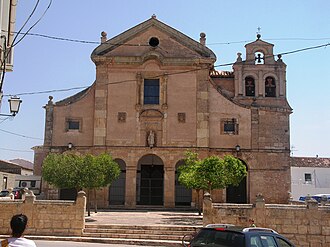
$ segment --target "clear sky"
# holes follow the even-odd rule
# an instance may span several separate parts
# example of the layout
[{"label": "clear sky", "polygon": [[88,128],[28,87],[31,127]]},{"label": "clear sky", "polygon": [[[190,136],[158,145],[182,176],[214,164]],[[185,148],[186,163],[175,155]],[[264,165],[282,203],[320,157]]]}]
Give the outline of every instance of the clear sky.
[{"label": "clear sky", "polygon": [[[256,39],[257,27],[261,28],[262,39],[275,45],[274,54],[330,43],[330,0],[279,0],[275,1],[265,0],[248,1],[244,0],[213,0],[203,1],[191,0],[187,1],[181,0],[154,1],[148,0],[124,0],[120,1],[100,0],[53,0],[51,7],[42,19],[30,32],[32,33],[77,40],[99,42],[101,31],[106,31],[110,38],[148,19],[155,13],[159,20],[198,41],[200,32],[206,32],[206,43],[217,55],[217,65],[235,62],[237,52],[245,53],[244,45]],[[291,144],[294,156],[330,157],[330,95],[330,46],[282,56],[283,61],[287,64],[287,92],[288,100],[293,110],[290,120]],[[14,72],[6,74],[3,91],[5,95],[71,88],[91,85],[95,79],[95,66],[90,59],[90,54],[97,45],[80,42],[71,42],[28,35],[15,47],[14,62]],[[80,91],[74,90],[66,92],[57,92],[21,95],[23,101],[20,111],[14,119],[0,118],[0,159],[7,160],[17,158],[22,158],[33,161],[32,147],[43,143],[45,112],[42,107],[47,103],[49,94],[54,97],[55,102]],[[30,14],[36,2],[32,0],[18,0],[16,31],[19,30]],[[42,0],[24,31],[34,24],[49,4],[49,0]],[[8,97],[4,97],[1,113],[8,113]],[[224,70],[233,70],[230,66],[217,68]]]}]

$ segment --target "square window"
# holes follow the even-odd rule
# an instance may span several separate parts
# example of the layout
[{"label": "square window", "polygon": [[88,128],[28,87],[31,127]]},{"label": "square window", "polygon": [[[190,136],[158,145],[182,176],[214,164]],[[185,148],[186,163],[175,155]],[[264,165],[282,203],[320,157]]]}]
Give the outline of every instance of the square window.
[{"label": "square window", "polygon": [[145,79],[144,82],[144,104],[147,105],[153,104],[154,105],[158,105],[159,103],[159,94],[160,96],[159,87],[159,79]]},{"label": "square window", "polygon": [[81,127],[81,121],[76,119],[67,119],[66,122],[66,131],[80,131]]},{"label": "square window", "polygon": [[178,122],[181,123],[185,123],[186,121],[186,114],[184,113],[178,113]]},{"label": "square window", "polygon": [[222,119],[221,122],[221,134],[227,134],[238,135],[238,125],[237,120],[233,118],[234,119]]},{"label": "square window", "polygon": [[310,173],[306,173],[304,174],[305,180],[306,183],[311,183],[312,181],[312,174]]},{"label": "square window", "polygon": [[126,114],[127,116],[126,112],[118,112],[118,122],[124,123],[125,121],[126,123]]}]

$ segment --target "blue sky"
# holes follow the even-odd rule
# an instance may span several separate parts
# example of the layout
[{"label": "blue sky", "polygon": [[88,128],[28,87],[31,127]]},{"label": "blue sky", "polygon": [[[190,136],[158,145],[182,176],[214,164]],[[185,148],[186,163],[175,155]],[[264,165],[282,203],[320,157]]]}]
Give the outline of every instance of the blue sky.
[{"label": "blue sky", "polygon": [[[200,32],[205,32],[208,46],[217,54],[217,65],[235,62],[237,52],[245,53],[244,45],[256,39],[257,28],[261,27],[262,39],[275,45],[274,50],[275,54],[330,43],[330,1],[326,0],[279,0],[275,1],[265,0],[246,1],[242,0],[223,1],[219,0],[199,1],[179,1],[169,0],[165,1],[135,0],[112,1],[106,0],[53,0],[51,7],[41,21],[30,31],[31,33],[78,40],[100,42],[100,32],[105,30],[110,38],[150,18],[155,13],[158,19],[198,41]],[[293,110],[290,120],[291,143],[294,156],[330,157],[330,96],[330,46],[282,56],[283,61],[287,64],[287,92],[288,100]],[[90,54],[97,44],[91,44],[63,41],[27,35],[15,48],[14,61],[14,72],[6,74],[4,85],[4,94],[16,94],[70,88],[91,85],[95,79],[95,66],[90,59]],[[4,160],[22,158],[33,161],[32,147],[43,143],[44,125],[44,106],[51,94],[56,102],[79,91],[75,90],[67,92],[26,95],[21,96],[23,102],[19,114],[13,119],[0,118],[0,159]],[[36,1],[20,1],[18,2],[16,31],[20,28],[30,14]],[[42,14],[50,1],[42,0],[35,14],[27,26],[30,27]],[[6,96],[0,113],[8,113],[7,100]],[[219,67],[223,70],[232,70],[230,67]]]}]

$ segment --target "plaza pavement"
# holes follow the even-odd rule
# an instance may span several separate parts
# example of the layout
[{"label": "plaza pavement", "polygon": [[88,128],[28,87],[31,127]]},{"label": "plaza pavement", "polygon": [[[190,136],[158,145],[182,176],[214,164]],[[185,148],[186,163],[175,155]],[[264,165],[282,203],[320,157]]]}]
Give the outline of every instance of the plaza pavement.
[{"label": "plaza pavement", "polygon": [[86,224],[94,224],[103,225],[107,224],[130,225],[165,225],[188,226],[202,226],[202,217],[197,212],[182,210],[183,211],[176,210],[172,210],[168,211],[164,210],[149,210],[137,209],[135,210],[101,210],[97,213],[91,212],[91,216],[86,216]]}]

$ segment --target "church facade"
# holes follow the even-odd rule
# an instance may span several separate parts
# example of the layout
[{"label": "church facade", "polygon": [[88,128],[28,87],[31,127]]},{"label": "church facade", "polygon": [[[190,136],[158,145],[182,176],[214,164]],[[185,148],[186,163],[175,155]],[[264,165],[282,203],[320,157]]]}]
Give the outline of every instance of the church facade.
[{"label": "church facade", "polygon": [[[44,145],[35,148],[35,173],[39,175],[42,170],[42,162],[48,153],[77,152],[82,154],[89,153],[94,154],[109,153],[121,167],[122,172],[119,179],[109,188],[102,188],[97,195],[98,204],[104,207],[122,205],[131,209],[139,205],[158,205],[168,208],[184,205],[189,205],[196,200],[193,192],[182,187],[177,180],[177,169],[183,162],[185,151],[190,150],[198,153],[201,159],[214,154],[220,156],[230,154],[242,160],[247,167],[248,175],[239,186],[217,191],[213,196],[214,202],[253,203],[258,193],[262,193],[269,204],[287,202],[290,185],[290,143],[289,116],[292,111],[286,99],[286,66],[280,57],[274,57],[273,45],[260,39],[246,45],[246,60],[239,52],[232,71],[218,71],[213,68],[217,57],[205,44],[205,34],[201,33],[199,43],[153,17],[144,22],[110,39],[102,32],[101,43],[90,55],[96,66],[96,80],[90,87],[70,97],[57,102],[50,98],[46,106],[45,134]],[[44,191],[48,198],[62,197],[56,191],[44,186]]]}]

